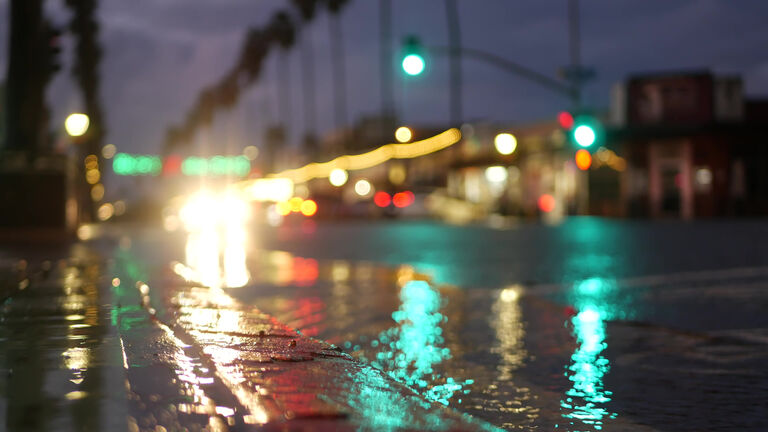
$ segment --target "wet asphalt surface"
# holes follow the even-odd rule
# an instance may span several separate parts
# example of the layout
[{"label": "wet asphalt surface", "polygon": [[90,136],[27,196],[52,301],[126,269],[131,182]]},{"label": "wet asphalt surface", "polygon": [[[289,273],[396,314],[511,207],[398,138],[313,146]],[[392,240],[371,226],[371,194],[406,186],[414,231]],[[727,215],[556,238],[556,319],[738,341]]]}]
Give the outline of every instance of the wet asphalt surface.
[{"label": "wet asphalt surface", "polygon": [[[503,230],[480,227],[458,227],[419,221],[290,223],[276,228],[258,226],[249,234],[242,268],[227,267],[226,259],[213,258],[221,279],[226,294],[244,305],[253,305],[306,335],[327,340],[363,363],[376,367],[431,400],[509,430],[768,430],[768,223],[761,221],[717,222],[642,222],[576,218],[554,227],[530,223]],[[0,388],[4,424],[27,425],[13,430],[89,430],[89,425],[114,426],[109,419],[125,417],[125,400],[136,396],[121,371],[127,349],[120,342],[146,343],[142,330],[120,328],[122,339],[117,337],[121,312],[140,329],[147,322],[146,311],[102,300],[117,293],[109,281],[135,272],[150,274],[167,270],[172,260],[190,261],[189,239],[182,234],[122,227],[111,230],[111,238],[90,244],[106,262],[97,270],[75,260],[60,263],[62,275],[74,268],[80,281],[66,290],[50,287],[52,310],[31,319],[22,299],[4,303],[0,331],[0,356],[5,377]],[[157,419],[187,409],[188,402],[141,401]],[[151,304],[162,303],[164,284],[153,284]],[[226,406],[227,392],[214,389],[209,390]],[[153,387],[152,379],[146,376],[135,381]],[[198,373],[211,373],[196,364]],[[169,390],[152,387],[153,394]]]}]

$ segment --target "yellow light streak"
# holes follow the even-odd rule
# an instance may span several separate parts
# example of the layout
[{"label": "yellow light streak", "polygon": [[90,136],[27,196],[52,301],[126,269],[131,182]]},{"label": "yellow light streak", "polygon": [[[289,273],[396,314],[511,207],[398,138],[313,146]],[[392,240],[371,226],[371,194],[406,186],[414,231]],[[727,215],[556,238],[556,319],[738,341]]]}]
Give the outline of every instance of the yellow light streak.
[{"label": "yellow light streak", "polygon": [[[295,183],[303,183],[315,178],[325,178],[330,176],[331,171],[338,169],[349,171],[363,170],[380,164],[392,159],[409,159],[423,156],[447,148],[461,140],[461,134],[458,129],[452,128],[432,137],[411,143],[399,144],[393,143],[387,144],[366,153],[355,155],[344,155],[327,162],[319,163],[311,163],[299,168],[287,170],[267,176],[273,178],[286,178],[291,180]],[[247,180],[243,183],[249,184],[254,180]]]}]

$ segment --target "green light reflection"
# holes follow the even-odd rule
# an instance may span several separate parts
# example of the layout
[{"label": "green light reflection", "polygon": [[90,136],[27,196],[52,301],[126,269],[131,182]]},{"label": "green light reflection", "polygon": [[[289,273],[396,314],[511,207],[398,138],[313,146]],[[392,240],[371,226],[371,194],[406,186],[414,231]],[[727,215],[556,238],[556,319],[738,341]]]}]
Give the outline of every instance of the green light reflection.
[{"label": "green light reflection", "polygon": [[602,278],[588,278],[575,284],[572,295],[572,302],[580,312],[571,319],[574,335],[579,345],[571,357],[571,363],[568,365],[566,375],[572,383],[572,387],[566,392],[566,398],[560,401],[562,417],[571,420],[576,420],[596,430],[602,430],[604,418],[616,418],[616,413],[610,412],[605,406],[611,399],[612,392],[604,388],[603,378],[610,370],[610,361],[602,354],[607,346],[605,321],[621,314],[617,314],[613,303],[607,301],[615,291],[615,283]]},{"label": "green light reflection", "polygon": [[[402,288],[400,294],[401,305],[397,311],[393,312],[392,317],[397,325],[382,332],[370,342],[371,347],[379,349],[374,360],[370,361],[371,365],[386,372],[395,379],[422,392],[423,396],[430,400],[449,405],[450,400],[457,392],[470,393],[465,387],[473,383],[471,379],[458,381],[451,377],[443,377],[435,371],[434,366],[452,357],[449,348],[443,346],[444,340],[440,325],[448,319],[439,312],[441,304],[440,293],[424,281],[413,280],[406,283]],[[369,361],[364,356],[360,360]]]}]

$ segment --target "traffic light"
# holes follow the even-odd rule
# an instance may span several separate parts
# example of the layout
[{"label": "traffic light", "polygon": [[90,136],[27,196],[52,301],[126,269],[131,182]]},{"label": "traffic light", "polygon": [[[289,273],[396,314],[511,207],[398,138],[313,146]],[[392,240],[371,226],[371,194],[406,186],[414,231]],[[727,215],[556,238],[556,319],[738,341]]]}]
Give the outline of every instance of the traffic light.
[{"label": "traffic light", "polygon": [[592,161],[592,156],[586,149],[580,149],[576,152],[574,160],[579,170],[586,171],[591,167]]},{"label": "traffic light", "polygon": [[602,129],[600,122],[592,116],[579,116],[574,120],[572,129],[571,130],[571,137],[574,143],[584,148],[590,147],[601,139]]},{"label": "traffic light", "polygon": [[415,36],[409,36],[404,40],[403,57],[401,65],[405,73],[411,76],[416,76],[421,74],[425,70],[426,64],[420,42]]}]

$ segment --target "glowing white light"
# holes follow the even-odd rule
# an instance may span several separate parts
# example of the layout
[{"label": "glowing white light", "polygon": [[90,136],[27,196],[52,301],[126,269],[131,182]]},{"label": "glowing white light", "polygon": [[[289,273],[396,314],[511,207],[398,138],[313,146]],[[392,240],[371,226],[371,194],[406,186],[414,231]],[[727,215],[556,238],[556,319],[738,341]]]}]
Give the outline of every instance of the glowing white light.
[{"label": "glowing white light", "polygon": [[408,74],[413,76],[419,74],[424,71],[425,65],[424,59],[420,56],[415,54],[410,54],[403,59],[402,64],[403,70]]},{"label": "glowing white light", "polygon": [[710,169],[705,168],[701,168],[696,171],[695,177],[697,182],[702,185],[707,185],[711,184],[712,180],[712,173]]},{"label": "glowing white light", "polygon": [[520,295],[518,287],[509,287],[502,290],[500,294],[500,299],[504,302],[512,302],[517,300]]},{"label": "glowing white light", "polygon": [[591,145],[595,142],[596,138],[595,132],[590,126],[582,125],[577,127],[574,131],[574,139],[579,145],[583,147],[587,147]]},{"label": "glowing white light", "polygon": [[292,180],[287,178],[264,178],[252,181],[252,183],[249,187],[248,190],[252,199],[258,201],[271,201],[278,202],[290,199],[294,194],[294,184]]},{"label": "glowing white light", "polygon": [[591,309],[587,309],[580,312],[577,316],[580,322],[587,323],[595,322],[600,319],[600,315],[598,311]]},{"label": "glowing white light", "polygon": [[492,166],[485,169],[485,176],[488,181],[492,183],[501,183],[507,180],[508,174],[506,168],[501,166]]},{"label": "glowing white light", "polygon": [[80,113],[73,113],[68,116],[65,121],[65,129],[67,133],[71,136],[76,137],[82,136],[88,129],[90,121],[88,116],[84,114]]},{"label": "glowing white light", "polygon": [[404,143],[410,141],[412,137],[412,131],[407,127],[403,126],[398,128],[395,132],[395,138],[396,138],[398,142]]},{"label": "glowing white light", "polygon": [[517,144],[517,140],[514,135],[507,133],[501,133],[495,136],[494,143],[496,148],[499,153],[503,155],[507,155],[511,154],[516,150]]},{"label": "glowing white light", "polygon": [[356,193],[361,196],[365,196],[369,195],[372,189],[371,183],[366,180],[362,179],[356,182],[354,188]]},{"label": "glowing white light", "polygon": [[347,182],[348,178],[348,174],[346,170],[340,169],[337,168],[331,171],[329,176],[329,180],[332,185],[338,187],[342,186]]}]

